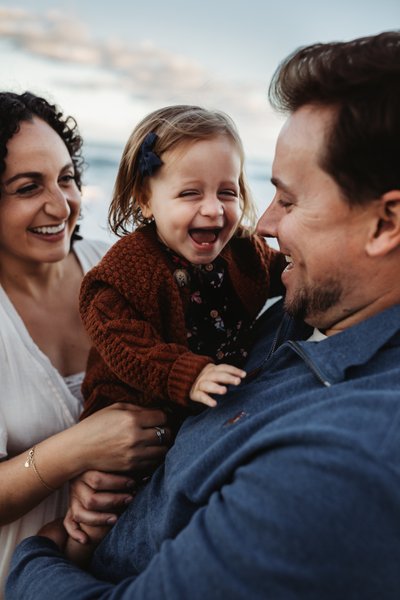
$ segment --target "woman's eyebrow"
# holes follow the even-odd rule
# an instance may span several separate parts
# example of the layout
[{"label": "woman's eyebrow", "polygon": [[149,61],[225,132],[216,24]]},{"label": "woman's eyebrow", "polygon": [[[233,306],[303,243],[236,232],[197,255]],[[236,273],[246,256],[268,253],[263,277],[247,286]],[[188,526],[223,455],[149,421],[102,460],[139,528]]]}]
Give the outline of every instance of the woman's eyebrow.
[{"label": "woman's eyebrow", "polygon": [[4,182],[5,185],[9,184],[20,178],[35,178],[40,177],[41,173],[32,171],[30,172],[26,172],[18,173],[5,181]]},{"label": "woman's eyebrow", "polygon": [[[4,180],[4,185],[10,184],[11,183],[20,178],[38,178],[42,176],[42,172],[29,171],[28,172],[24,172],[18,173],[5,181]],[[68,169],[69,168],[74,168],[74,166],[72,162],[68,162],[60,169],[60,173]]]}]

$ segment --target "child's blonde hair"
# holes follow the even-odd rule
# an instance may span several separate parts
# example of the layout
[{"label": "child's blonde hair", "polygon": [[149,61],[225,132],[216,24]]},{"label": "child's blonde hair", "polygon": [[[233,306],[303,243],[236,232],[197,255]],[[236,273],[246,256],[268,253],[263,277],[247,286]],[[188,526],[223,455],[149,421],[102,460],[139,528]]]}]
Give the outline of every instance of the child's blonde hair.
[{"label": "child's blonde hair", "polygon": [[154,153],[162,159],[164,153],[180,143],[207,139],[219,135],[224,135],[230,138],[236,146],[239,152],[241,160],[241,170],[239,180],[240,197],[242,206],[242,217],[250,231],[254,229],[256,221],[256,211],[244,172],[244,152],[242,142],[235,125],[231,118],[223,112],[208,110],[197,106],[185,105],[175,105],[159,109],[146,116],[135,128],[129,138],[124,149],[117,176],[112,200],[109,210],[109,224],[112,231],[117,235],[121,236],[129,232],[135,227],[145,224],[147,220],[143,217],[141,206],[146,205],[149,193],[149,176],[142,174],[138,164],[139,154],[144,140],[149,133],[155,133],[157,137],[153,149]]}]

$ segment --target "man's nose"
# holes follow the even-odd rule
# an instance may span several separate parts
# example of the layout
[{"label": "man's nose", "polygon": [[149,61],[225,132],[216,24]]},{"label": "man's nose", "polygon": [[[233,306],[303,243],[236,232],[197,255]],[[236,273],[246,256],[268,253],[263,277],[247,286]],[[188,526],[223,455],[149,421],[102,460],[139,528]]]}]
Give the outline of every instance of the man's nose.
[{"label": "man's nose", "polygon": [[276,238],[278,234],[278,227],[280,220],[280,211],[275,199],[274,199],[261,216],[257,224],[256,229],[257,233],[265,237],[272,237]]}]

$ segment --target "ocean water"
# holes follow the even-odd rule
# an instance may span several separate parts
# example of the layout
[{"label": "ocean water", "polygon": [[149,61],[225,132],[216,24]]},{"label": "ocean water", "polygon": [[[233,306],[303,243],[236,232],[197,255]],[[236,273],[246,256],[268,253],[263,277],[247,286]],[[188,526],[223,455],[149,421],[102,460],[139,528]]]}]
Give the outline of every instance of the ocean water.
[{"label": "ocean water", "polygon": [[[84,185],[83,190],[83,198],[82,219],[80,225],[81,231],[85,238],[98,239],[112,242],[117,239],[107,228],[107,214],[120,159],[123,147],[105,144],[93,143],[86,143],[83,149],[86,166],[83,178]],[[270,181],[270,172],[271,166],[267,162],[252,159],[246,162],[245,169],[253,195],[258,208],[259,217],[273,198],[274,189]]]}]

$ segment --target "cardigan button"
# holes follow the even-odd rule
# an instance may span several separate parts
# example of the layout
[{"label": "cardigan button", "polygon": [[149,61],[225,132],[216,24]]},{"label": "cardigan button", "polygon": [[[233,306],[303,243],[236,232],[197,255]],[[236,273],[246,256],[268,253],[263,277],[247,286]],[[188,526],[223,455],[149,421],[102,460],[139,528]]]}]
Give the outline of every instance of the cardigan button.
[{"label": "cardigan button", "polygon": [[182,269],[178,269],[174,271],[173,275],[175,280],[179,287],[183,287],[187,285],[188,285],[190,278],[189,274],[186,270]]}]

